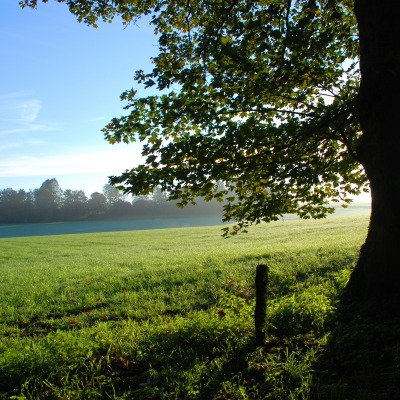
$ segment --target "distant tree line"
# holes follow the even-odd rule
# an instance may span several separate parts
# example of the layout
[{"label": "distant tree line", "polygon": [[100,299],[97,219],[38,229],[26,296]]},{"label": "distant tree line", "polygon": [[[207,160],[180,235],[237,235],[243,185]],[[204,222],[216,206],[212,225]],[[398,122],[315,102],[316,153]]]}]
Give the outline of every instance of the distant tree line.
[{"label": "distant tree line", "polygon": [[51,222],[122,218],[157,218],[189,216],[222,215],[222,204],[215,201],[206,202],[200,198],[195,207],[191,205],[181,208],[177,207],[176,201],[169,201],[167,195],[157,187],[150,196],[137,196],[129,198],[116,188],[108,184],[104,185],[102,193],[94,191],[88,199],[83,190],[62,190],[57,180],[53,178],[45,180],[39,188],[27,191],[23,189],[15,190],[11,188],[0,189],[0,224],[9,223],[28,223]]}]

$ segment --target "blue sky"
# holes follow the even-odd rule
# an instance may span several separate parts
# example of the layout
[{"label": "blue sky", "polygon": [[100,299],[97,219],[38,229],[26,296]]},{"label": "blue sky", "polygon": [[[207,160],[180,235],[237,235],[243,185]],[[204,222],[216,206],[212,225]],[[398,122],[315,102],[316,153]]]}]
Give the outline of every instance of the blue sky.
[{"label": "blue sky", "polygon": [[101,129],[114,117],[122,115],[124,103],[120,101],[120,94],[134,85],[133,77],[136,69],[150,69],[150,57],[157,52],[157,41],[150,26],[144,21],[124,28],[121,23],[103,24],[97,29],[78,23],[65,5],[51,1],[46,4],[39,3],[36,10],[19,8],[18,0],[0,0],[0,188],[37,189],[45,179],[56,178],[63,189],[83,189],[88,196],[95,191],[101,191],[109,175],[117,174],[137,164],[140,158],[140,145],[110,145],[104,138]]}]

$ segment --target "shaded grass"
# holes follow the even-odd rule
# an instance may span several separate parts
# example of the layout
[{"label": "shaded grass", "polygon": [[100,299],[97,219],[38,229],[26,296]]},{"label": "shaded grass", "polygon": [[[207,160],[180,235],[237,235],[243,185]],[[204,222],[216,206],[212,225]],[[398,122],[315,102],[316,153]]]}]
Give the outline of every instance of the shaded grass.
[{"label": "shaded grass", "polygon": [[[345,285],[366,233],[367,216],[358,216],[317,221],[289,221],[255,227],[247,234],[224,240],[218,227],[175,229],[32,238],[1,239],[0,263],[4,279],[0,284],[0,377],[0,398],[55,399],[228,399],[369,398],[359,396],[394,393],[400,360],[396,337],[399,326],[386,320],[384,335],[391,339],[378,350],[370,345],[379,330],[375,322],[351,317],[349,311],[342,313],[336,296]],[[265,262],[270,268],[268,323],[269,341],[266,347],[255,347],[253,327],[255,266]],[[361,376],[366,372],[376,374],[374,363],[382,354],[380,386]],[[370,362],[364,364],[367,352]]]}]

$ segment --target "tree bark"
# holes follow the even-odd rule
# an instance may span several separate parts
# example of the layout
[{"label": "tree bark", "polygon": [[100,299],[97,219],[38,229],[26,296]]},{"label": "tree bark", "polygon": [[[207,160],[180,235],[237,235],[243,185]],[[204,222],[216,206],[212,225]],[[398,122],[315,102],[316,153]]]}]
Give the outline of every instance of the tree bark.
[{"label": "tree bark", "polygon": [[364,167],[370,183],[372,201],[370,223],[366,241],[361,249],[360,256],[346,289],[346,293],[353,298],[390,303],[394,305],[400,305],[400,169],[400,24],[398,20],[400,5],[399,0],[355,0],[355,11],[359,29],[361,82],[358,103],[358,110],[362,131],[362,139],[358,154],[360,162]]}]

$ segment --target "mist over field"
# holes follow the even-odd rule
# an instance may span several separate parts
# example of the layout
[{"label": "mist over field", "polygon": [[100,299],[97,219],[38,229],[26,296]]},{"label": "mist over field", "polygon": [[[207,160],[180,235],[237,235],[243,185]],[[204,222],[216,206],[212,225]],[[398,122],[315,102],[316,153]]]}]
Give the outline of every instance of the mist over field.
[{"label": "mist over field", "polygon": [[[215,213],[210,215],[175,217],[162,216],[148,217],[140,219],[118,219],[87,221],[79,221],[57,222],[30,224],[0,224],[0,238],[55,235],[87,233],[125,231],[154,229],[169,228],[222,225],[222,216]],[[335,213],[329,217],[360,215],[368,215],[370,212],[370,203],[355,203],[346,208],[335,207]],[[299,218],[293,215],[284,215],[283,220],[290,220]]]}]

